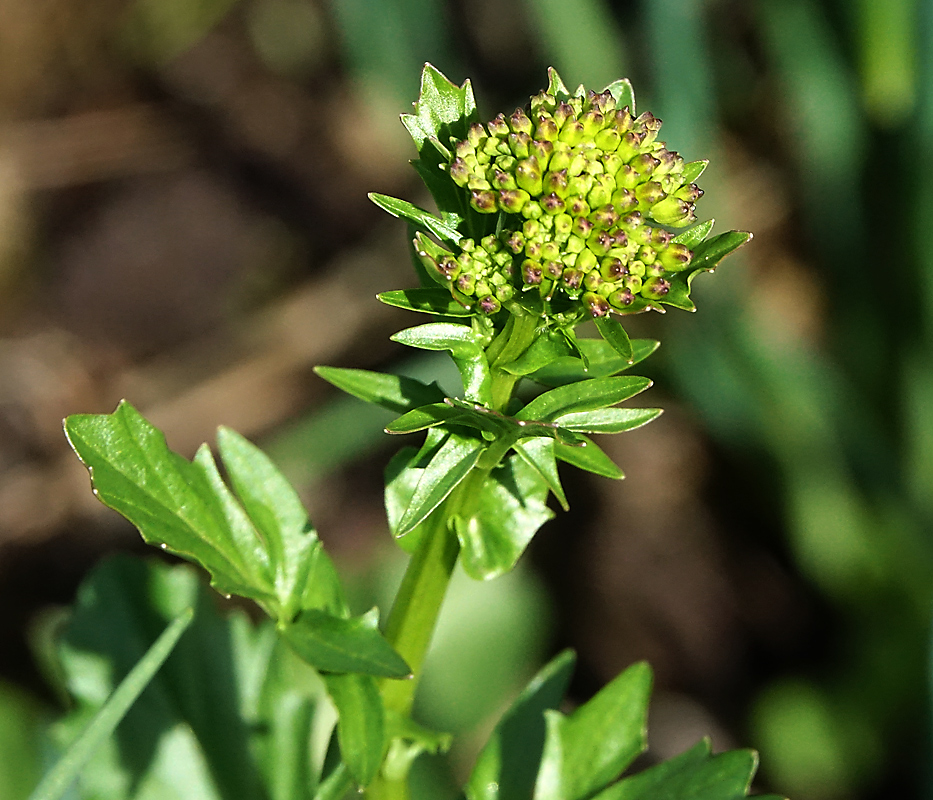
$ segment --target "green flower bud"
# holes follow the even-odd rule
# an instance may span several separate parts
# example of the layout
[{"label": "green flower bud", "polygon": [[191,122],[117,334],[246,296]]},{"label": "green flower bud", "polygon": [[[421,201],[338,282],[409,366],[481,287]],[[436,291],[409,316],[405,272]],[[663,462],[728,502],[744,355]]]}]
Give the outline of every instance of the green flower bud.
[{"label": "green flower bud", "polygon": [[651,228],[650,233],[650,242],[652,246],[662,249],[668,246],[674,237],[674,235],[668,231],[660,228]]},{"label": "green flower bud", "polygon": [[646,265],[641,261],[637,259],[633,259],[628,263],[629,275],[634,277],[643,278],[646,273]]},{"label": "green flower bud", "polygon": [[535,139],[544,141],[553,142],[557,141],[559,136],[559,129],[554,119],[542,116],[538,120],[534,135]]},{"label": "green flower bud", "polygon": [[636,198],[638,199],[640,208],[650,208],[667,196],[658,182],[651,180],[639,186],[635,189]]},{"label": "green flower bud", "polygon": [[523,208],[530,200],[530,196],[528,192],[518,189],[513,189],[509,190],[504,190],[499,192],[499,208],[507,213],[516,214],[521,212]]},{"label": "green flower bud", "polygon": [[658,254],[658,260],[669,272],[678,272],[687,268],[692,260],[693,254],[687,247],[682,244],[672,242],[669,246]]},{"label": "green flower bud", "polygon": [[643,284],[640,294],[644,297],[650,299],[660,299],[667,295],[670,289],[670,283],[662,277],[652,277]]},{"label": "green flower bud", "polygon": [[499,170],[495,170],[493,178],[491,182],[493,187],[499,190],[508,190],[517,188],[514,176],[512,174]]},{"label": "green flower bud", "polygon": [[602,278],[598,271],[590,271],[580,270],[584,273],[583,286],[587,291],[596,293],[600,286],[606,283]]},{"label": "green flower bud", "polygon": [[632,166],[625,164],[620,168],[615,177],[617,186],[630,191],[635,189],[641,181],[641,176]]},{"label": "green flower bud", "polygon": [[582,114],[579,120],[583,130],[584,137],[591,140],[604,128],[604,119],[602,114],[596,109],[592,109]]},{"label": "green flower bud", "polygon": [[470,158],[471,156],[475,158],[477,147],[469,141],[466,140],[458,142],[455,146],[454,151],[457,158],[464,159]]},{"label": "green flower bud", "polygon": [[611,127],[602,130],[597,133],[594,138],[594,143],[596,147],[606,152],[613,153],[618,147],[621,141],[621,136],[618,131]]},{"label": "green flower bud", "polygon": [[495,213],[497,210],[496,195],[494,192],[486,190],[473,190],[471,193],[471,199],[470,204],[475,210],[481,213]]},{"label": "green flower bud", "polygon": [[501,302],[494,296],[490,295],[486,295],[478,299],[477,307],[484,313],[489,314],[497,313],[501,308]]},{"label": "green flower bud", "polygon": [[602,259],[599,270],[601,277],[610,282],[615,282],[622,279],[628,275],[628,267],[621,259],[610,257]]},{"label": "green flower bud", "polygon": [[542,190],[542,175],[538,163],[535,159],[529,158],[519,162],[516,166],[515,171],[515,175],[518,186],[522,189],[526,191],[532,196],[540,195]]},{"label": "green flower bud", "polygon": [[626,133],[632,130],[633,124],[633,118],[628,108],[628,107],[616,110],[612,116],[609,123],[611,127],[615,130],[622,136]]},{"label": "green flower bud", "polygon": [[487,130],[479,123],[472,123],[469,127],[466,140],[472,148],[476,148],[480,146],[483,141],[487,138]]},{"label": "green flower bud", "polygon": [[563,198],[568,197],[568,182],[567,169],[549,172],[544,176],[542,191],[546,193],[554,193]]},{"label": "green flower bud", "polygon": [[496,287],[495,296],[501,303],[505,303],[512,299],[514,295],[514,289],[511,285],[506,284]]},{"label": "green flower bud", "polygon": [[522,210],[522,215],[528,219],[536,220],[542,217],[544,213],[540,204],[535,201],[531,201],[525,205]]},{"label": "green flower bud", "polygon": [[511,130],[515,133],[521,133],[530,136],[533,129],[533,123],[525,113],[523,109],[519,108],[512,115],[510,119],[510,124]]},{"label": "green flower bud", "polygon": [[462,273],[456,280],[456,285],[457,289],[467,295],[473,295],[475,288],[475,277],[466,273]]},{"label": "green flower bud", "polygon": [[635,156],[629,161],[629,165],[644,179],[648,178],[660,164],[659,160],[649,153],[642,152]]},{"label": "green flower bud", "polygon": [[642,246],[638,252],[638,260],[642,261],[644,264],[649,265],[653,264],[657,258],[657,254],[656,250],[648,246]]},{"label": "green flower bud", "polygon": [[564,146],[564,150],[554,146],[553,153],[549,163],[549,167],[552,171],[565,170],[569,170],[574,157],[570,149]]},{"label": "green flower bud", "polygon": [[558,261],[552,260],[543,262],[545,276],[552,280],[560,279],[564,270],[563,264]]},{"label": "green flower bud", "polygon": [[558,242],[566,241],[572,230],[574,223],[574,219],[567,214],[561,214],[553,219],[555,239]]},{"label": "green flower bud", "polygon": [[624,278],[624,287],[634,294],[639,294],[642,288],[643,282],[643,276],[632,273]]},{"label": "green flower bud", "polygon": [[573,293],[581,291],[584,276],[583,272],[573,267],[568,267],[563,270],[561,282],[566,289]]},{"label": "green flower bud", "polygon": [[587,136],[583,124],[577,120],[569,120],[561,127],[558,139],[561,141],[572,146],[579,144]]},{"label": "green flower bud", "polygon": [[[619,215],[614,209],[610,202],[598,207],[591,213],[590,218],[595,227],[602,229],[608,229],[614,226],[618,220]],[[591,207],[594,204],[591,195],[590,200]]]},{"label": "green flower bud", "polygon": [[703,196],[704,192],[697,184],[693,183],[682,187],[673,192],[673,196],[688,203],[693,203],[701,197]]},{"label": "green flower bud", "polygon": [[613,245],[612,237],[606,231],[596,231],[587,238],[586,242],[589,249],[598,256],[602,256],[606,255]]},{"label": "green flower bud", "polygon": [[556,261],[560,259],[561,254],[561,250],[556,242],[548,241],[541,246],[540,253],[541,260],[552,261]]},{"label": "green flower bud", "polygon": [[574,266],[585,273],[589,273],[596,269],[598,262],[596,255],[589,249],[584,249],[579,254]]},{"label": "green flower bud", "polygon": [[526,239],[524,235],[521,231],[509,231],[505,241],[505,245],[512,253],[517,254],[521,253],[525,246]]},{"label": "green flower bud", "polygon": [[590,208],[581,195],[574,195],[566,199],[566,208],[572,217],[586,217],[590,212]]},{"label": "green flower bud", "polygon": [[471,174],[470,170],[466,163],[462,158],[458,157],[453,160],[450,165],[449,170],[451,177],[458,186],[462,187],[466,186]]},{"label": "green flower bud", "polygon": [[523,282],[528,286],[535,286],[540,285],[543,279],[543,269],[540,263],[527,258],[521,265],[521,273]]},{"label": "green flower bud", "polygon": [[521,159],[528,158],[531,153],[530,147],[532,140],[529,134],[523,133],[513,133],[508,135],[509,150],[515,157]]},{"label": "green flower bud", "polygon": [[624,310],[634,302],[635,296],[633,292],[628,288],[624,288],[611,294],[608,299],[610,305],[619,310]]},{"label": "green flower bud", "polygon": [[554,145],[549,141],[536,139],[531,142],[529,149],[531,156],[537,159],[541,169],[544,170],[548,168],[554,149]]},{"label": "green flower bud", "polygon": [[611,199],[611,203],[617,215],[623,215],[633,210],[637,207],[638,203],[637,197],[630,189],[620,188],[614,192]]},{"label": "green flower bud", "polygon": [[645,278],[647,279],[655,277],[663,277],[665,273],[665,268],[661,262],[656,262],[652,264],[646,264],[645,269]]},{"label": "green flower bud", "polygon": [[643,135],[633,131],[628,131],[622,135],[621,140],[616,152],[626,162],[636,156],[640,151]]},{"label": "green flower bud", "polygon": [[676,227],[682,227],[695,220],[693,206],[673,196],[669,196],[651,208],[651,216],[661,224]]},{"label": "green flower bud", "polygon": [[562,213],[565,209],[565,201],[558,195],[552,192],[541,199],[541,204],[546,214],[552,215],[553,216]]},{"label": "green flower bud", "polygon": [[616,189],[615,181],[607,175],[600,175],[595,179],[595,184],[587,196],[587,200],[592,209],[610,204],[612,196]]},{"label": "green flower bud", "polygon": [[585,216],[581,216],[574,219],[572,229],[572,233],[585,241],[590,235],[595,225]]},{"label": "green flower bud", "polygon": [[578,235],[572,233],[568,238],[564,245],[565,252],[576,254],[581,253],[586,246],[585,239]]},{"label": "green flower bud", "polygon": [[491,122],[487,123],[487,127],[491,137],[495,137],[502,138],[507,137],[510,132],[509,127],[505,119],[504,114],[499,113]]},{"label": "green flower bud", "polygon": [[607,316],[610,311],[610,307],[608,301],[603,297],[591,292],[587,292],[582,297],[583,304],[589,312],[594,318]]},{"label": "green flower bud", "polygon": [[574,110],[567,102],[561,102],[554,111],[553,118],[558,128],[563,127],[567,120],[574,117]]},{"label": "green flower bud", "polygon": [[644,112],[635,120],[633,125],[634,129],[644,131],[643,147],[649,145],[654,142],[661,127],[662,121],[649,112]]}]

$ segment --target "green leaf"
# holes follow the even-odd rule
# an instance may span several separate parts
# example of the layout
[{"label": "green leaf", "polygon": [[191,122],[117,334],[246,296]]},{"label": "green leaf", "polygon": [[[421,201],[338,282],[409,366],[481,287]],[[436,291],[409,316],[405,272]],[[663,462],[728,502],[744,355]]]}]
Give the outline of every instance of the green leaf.
[{"label": "green leaf", "polygon": [[371,193],[367,196],[373,203],[393,216],[407,220],[420,229],[432,234],[442,240],[454,243],[458,242],[463,237],[458,230],[424,210],[406,201],[377,193]]},{"label": "green leaf", "polygon": [[353,778],[361,786],[367,786],[376,775],[382,762],[386,745],[385,726],[385,712],[376,682],[372,676],[356,674],[333,674],[324,676],[328,691],[338,711],[338,739],[342,759]]},{"label": "green leaf", "polygon": [[456,433],[450,433],[433,455],[430,461],[424,468],[405,513],[396,530],[396,536],[402,536],[411,531],[433,511],[467,475],[476,463],[486,446],[483,442],[471,437],[467,437]]},{"label": "green leaf", "polygon": [[489,365],[486,358],[482,343],[472,327],[456,323],[439,322],[426,324],[403,330],[389,337],[394,341],[417,348],[436,351],[445,350],[449,351],[460,372],[467,398],[485,404],[490,403],[491,381]]},{"label": "green leaf", "polygon": [[607,86],[604,91],[609,91],[616,101],[617,107],[621,108],[628,107],[632,115],[635,116],[635,104],[634,89],[628,78],[615,81]]},{"label": "green leaf", "polygon": [[462,415],[461,409],[453,407],[446,403],[435,403],[414,409],[389,423],[385,429],[388,434],[406,434],[420,431],[451,421]]},{"label": "green leaf", "polygon": [[702,175],[709,163],[709,159],[703,159],[685,164],[682,174],[683,183],[688,184],[694,182]]},{"label": "green leaf", "polygon": [[575,661],[575,653],[566,649],[541,670],[522,692],[502,717],[480,754],[465,788],[467,800],[524,800],[531,796],[545,740],[544,710],[556,708],[562,700],[570,679]]},{"label": "green leaf", "polygon": [[461,557],[465,572],[474,579],[485,580],[497,577],[511,570],[539,528],[555,515],[546,505],[548,486],[533,467],[517,456],[512,456],[491,473],[472,502],[473,516],[454,518],[455,529],[461,545]]},{"label": "green leaf", "polygon": [[620,376],[618,377],[596,378],[552,389],[540,395],[531,401],[516,414],[518,420],[535,420],[552,421],[558,416],[572,412],[593,410],[616,404],[629,399],[653,385],[651,379],[634,376]]},{"label": "green leaf", "polygon": [[589,365],[587,369],[581,359],[568,357],[559,359],[548,366],[538,370],[528,376],[533,380],[546,386],[555,387],[599,377],[609,377],[625,370],[645,359],[658,348],[659,342],[647,339],[639,339],[631,340],[633,353],[631,363],[622,358],[610,344],[602,339],[577,339],[577,345],[586,356]]},{"label": "green leaf", "polygon": [[415,114],[402,115],[402,121],[414,140],[420,154],[432,137],[445,145],[451,136],[461,139],[466,137],[467,124],[474,119],[477,110],[470,81],[466,80],[462,86],[458,87],[450,81],[438,70],[430,64],[425,64],[421,78],[421,86],[419,98],[414,107]]},{"label": "green leaf", "polygon": [[385,292],[377,294],[377,299],[386,304],[395,307],[417,312],[456,317],[470,317],[475,313],[469,308],[465,307],[453,299],[449,291],[442,288],[418,288]]},{"label": "green leaf", "polygon": [[552,440],[540,437],[515,444],[514,448],[518,455],[534,468],[545,481],[565,511],[570,508],[559,478],[554,450],[556,443]]},{"label": "green leaf", "polygon": [[85,729],[43,779],[32,794],[29,800],[58,800],[66,794],[96,750],[108,739],[172,652],[179,639],[192,623],[194,611],[189,607],[173,620],[130,671],[93,717]]},{"label": "green leaf", "polygon": [[656,408],[641,408],[631,409],[610,408],[584,412],[576,412],[559,417],[556,421],[561,426],[578,433],[599,433],[608,434],[619,433],[632,430],[646,424],[660,416],[663,410]]},{"label": "green leaf", "polygon": [[579,468],[610,479],[622,479],[625,475],[606,454],[591,440],[584,436],[584,444],[580,446],[572,446],[559,443],[555,444],[555,454],[556,458]]},{"label": "green leaf", "polygon": [[534,796],[535,800],[579,800],[590,796],[616,779],[627,766],[645,749],[647,740],[647,714],[651,685],[651,670],[644,662],[630,667],[567,718],[558,711],[546,711],[547,736]]},{"label": "green leaf", "polygon": [[752,233],[740,231],[731,231],[719,235],[703,242],[694,249],[694,256],[689,265],[689,269],[692,273],[697,270],[706,270],[714,268],[721,260],[739,247],[752,239]]},{"label": "green leaf", "polygon": [[692,312],[696,310],[696,306],[690,297],[690,287],[693,277],[699,272],[692,272],[688,273],[681,273],[673,277],[670,282],[670,288],[662,302],[673,307]]},{"label": "green leaf", "polygon": [[345,619],[317,610],[312,609],[301,612],[292,624],[281,627],[282,634],[297,653],[310,664],[320,671],[340,673],[359,673],[392,678],[402,678],[411,675],[411,669],[379,632],[376,609],[360,617]]},{"label": "green leaf", "polygon": [[739,750],[711,756],[709,740],[703,740],[694,747],[678,756],[625,779],[598,794],[594,800],[737,800],[745,798],[757,765],[757,759],[753,751]]},{"label": "green leaf", "polygon": [[445,394],[435,383],[428,385],[411,378],[363,370],[318,366],[313,369],[320,377],[336,386],[345,392],[363,400],[385,407],[397,413],[403,413],[422,405],[443,401]]},{"label": "green leaf", "polygon": [[554,67],[549,67],[548,72],[549,82],[547,92],[560,100],[568,99],[572,96]]},{"label": "green leaf", "polygon": [[564,335],[558,331],[551,330],[537,337],[523,354],[516,360],[500,367],[512,375],[526,375],[546,367],[561,358],[572,356],[573,350]]},{"label": "green leaf", "polygon": [[416,531],[402,537],[398,532],[400,523],[410,504],[427,462],[421,463],[419,457],[421,451],[414,447],[404,447],[392,457],[385,470],[385,484],[384,501],[389,529],[401,548],[410,553],[416,549],[419,539]]},{"label": "green leaf", "polygon": [[700,223],[681,233],[674,237],[672,241],[676,243],[682,244],[687,247],[693,249],[706,239],[713,228],[715,220],[711,219]]},{"label": "green leaf", "polygon": [[168,449],[163,435],[125,401],[110,415],[74,415],[65,420],[65,432],[72,447],[89,470],[95,493],[104,504],[121,513],[139,529],[145,541],[200,564],[211,573],[212,584],[219,592],[249,597],[273,608],[280,600],[272,579],[270,557],[259,534],[223,483],[208,449],[203,446],[193,464]]},{"label": "green leaf", "polygon": [[611,345],[625,362],[631,365],[634,357],[633,347],[630,339],[624,328],[618,321],[607,316],[595,319],[596,327],[603,339]]}]

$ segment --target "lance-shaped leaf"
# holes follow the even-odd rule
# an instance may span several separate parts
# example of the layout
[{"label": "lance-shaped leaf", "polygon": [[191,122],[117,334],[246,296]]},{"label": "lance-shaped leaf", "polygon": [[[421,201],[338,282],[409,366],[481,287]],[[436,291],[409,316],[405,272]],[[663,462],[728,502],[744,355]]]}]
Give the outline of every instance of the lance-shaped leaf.
[{"label": "lance-shaped leaf", "polygon": [[648,378],[633,376],[617,376],[619,377],[597,378],[555,388],[540,395],[531,401],[516,414],[518,420],[534,420],[553,421],[559,416],[578,411],[587,411],[614,405],[630,398],[650,387],[653,382]]},{"label": "lance-shaped leaf", "polygon": [[540,437],[523,441],[513,446],[516,453],[538,472],[558,500],[565,511],[570,508],[559,478],[555,453],[555,441]]},{"label": "lance-shaped leaf", "polygon": [[502,717],[480,754],[464,790],[468,800],[523,800],[531,796],[544,745],[545,735],[544,711],[558,707],[568,686],[575,661],[575,653],[566,649],[542,669],[521,693]]},{"label": "lance-shaped leaf", "polygon": [[249,597],[273,608],[286,598],[279,595],[273,580],[273,566],[262,538],[221,480],[209,449],[202,446],[193,464],[169,449],[162,434],[125,401],[110,415],[74,415],[65,420],[65,432],[72,447],[89,470],[95,493],[104,504],[119,512],[136,526],[146,541],[200,564],[210,572],[212,584],[219,592]]},{"label": "lance-shaped leaf", "polygon": [[460,372],[467,398],[483,403],[490,402],[490,387],[491,381],[489,365],[481,342],[471,327],[455,323],[447,323],[440,322],[422,325],[400,331],[389,338],[395,341],[417,348],[436,351],[448,350]]},{"label": "lance-shaped leaf", "polygon": [[580,800],[591,796],[616,779],[647,746],[647,714],[651,685],[651,670],[644,662],[630,667],[571,715],[565,716],[557,711],[546,711],[547,734],[544,752],[535,788],[534,800]]},{"label": "lance-shaped leaf", "polygon": [[598,339],[577,339],[576,344],[587,358],[587,365],[581,359],[571,357],[561,358],[529,375],[531,379],[546,386],[555,387],[599,377],[609,377],[625,370],[645,359],[657,349],[660,343],[655,340],[643,339],[631,340],[633,354],[631,363],[621,357],[614,347],[604,340]]},{"label": "lance-shaped leaf", "polygon": [[455,433],[450,433],[433,455],[430,461],[423,470],[405,513],[398,524],[396,536],[402,536],[411,531],[433,511],[467,475],[476,463],[486,446],[482,441]]},{"label": "lance-shaped leaf", "polygon": [[448,290],[443,288],[416,288],[404,290],[395,290],[378,294],[377,299],[386,304],[395,307],[416,312],[455,317],[471,317],[475,312],[454,300]]},{"label": "lance-shaped leaf", "polygon": [[325,684],[338,713],[337,733],[341,756],[354,780],[361,786],[367,786],[373,779],[382,763],[386,745],[385,724],[385,713],[381,697],[375,680],[372,676],[359,674],[330,674],[325,676]]},{"label": "lance-shaped leaf", "polygon": [[573,349],[565,336],[560,331],[547,331],[546,333],[537,337],[523,354],[516,360],[500,367],[512,375],[527,375],[544,368],[558,360],[573,355]]},{"label": "lance-shaped leaf", "polygon": [[449,422],[456,422],[465,414],[462,410],[445,402],[431,404],[414,409],[389,423],[385,429],[388,434],[406,434],[425,430]]},{"label": "lance-shaped leaf", "polygon": [[558,417],[556,422],[561,426],[578,433],[596,433],[613,434],[632,430],[646,424],[660,416],[663,410],[658,408],[640,408],[634,409],[608,408],[585,412],[576,412]]},{"label": "lance-shaped leaf", "polygon": [[590,439],[583,437],[584,441],[583,446],[571,446],[559,443],[555,444],[555,454],[556,458],[579,468],[610,479],[621,479],[625,477],[621,469]]},{"label": "lance-shaped leaf", "polygon": [[633,363],[634,355],[632,343],[623,326],[617,321],[608,316],[596,318],[595,323],[598,331],[605,341],[619,354],[621,358],[629,364]]},{"label": "lance-shaped leaf", "polygon": [[715,220],[711,219],[699,223],[674,237],[672,241],[683,245],[692,249],[696,247],[708,237],[714,225]]},{"label": "lance-shaped leaf", "polygon": [[757,766],[757,757],[753,751],[745,750],[732,751],[711,756],[709,739],[704,739],[688,751],[621,781],[599,793],[593,800],[699,800],[739,800],[746,796]]},{"label": "lance-shaped leaf", "polygon": [[740,231],[729,231],[702,242],[694,250],[694,256],[689,265],[689,271],[712,269],[725,257],[753,238],[751,233]]},{"label": "lance-shaped leaf", "polygon": [[546,505],[548,486],[535,470],[519,457],[512,456],[490,474],[471,503],[472,515],[468,517],[455,517],[455,529],[461,545],[461,559],[466,573],[475,579],[491,579],[511,570],[539,528],[555,515]]},{"label": "lance-shaped leaf", "polygon": [[707,159],[685,163],[682,174],[682,179],[685,184],[693,183],[702,175],[709,163]]},{"label": "lance-shaped leaf", "polygon": [[283,635],[296,652],[306,661],[320,671],[340,673],[359,673],[392,678],[403,678],[411,674],[411,670],[399,654],[395,651],[378,630],[378,615],[375,609],[363,616],[346,619],[321,611],[312,609],[301,612],[293,622],[280,628]]},{"label": "lance-shaped leaf", "polygon": [[458,242],[462,237],[458,230],[426,211],[406,201],[377,193],[371,193],[367,196],[376,205],[395,217],[407,220],[420,230],[430,233],[442,240],[450,242]]},{"label": "lance-shaped leaf", "polygon": [[411,378],[363,370],[318,366],[314,370],[319,376],[351,395],[368,402],[376,404],[398,413],[404,413],[419,406],[431,403],[442,402],[445,396],[443,391],[434,383],[428,385]]}]

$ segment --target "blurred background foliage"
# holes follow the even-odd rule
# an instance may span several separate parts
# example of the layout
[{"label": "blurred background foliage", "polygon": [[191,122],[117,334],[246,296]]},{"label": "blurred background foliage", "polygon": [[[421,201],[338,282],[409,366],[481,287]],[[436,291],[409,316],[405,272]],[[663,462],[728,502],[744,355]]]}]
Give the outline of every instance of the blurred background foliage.
[{"label": "blurred background foliage", "polygon": [[658,381],[649,402],[669,409],[660,422],[605,444],[630,475],[623,484],[567,475],[573,512],[546,525],[517,573],[487,586],[456,581],[421,697],[421,719],[462,736],[448,762],[422,760],[423,797],[447,797],[497,713],[544,657],[569,644],[581,654],[572,694],[580,702],[632,661],[648,657],[657,673],[649,760],[672,756],[709,731],[717,748],[751,744],[762,751],[761,787],[805,800],[932,795],[928,666],[933,578],[933,15],[933,4],[919,0],[270,0],[0,0],[0,782],[0,797],[26,798],[49,755],[45,727],[64,707],[37,668],[54,608],[72,602],[84,574],[107,553],[144,551],[132,529],[97,504],[59,429],[65,413],[108,411],[127,396],[188,456],[222,422],[261,442],[301,489],[322,536],[354,588],[358,610],[388,597],[401,569],[381,516],[381,468],[398,443],[381,434],[381,413],[333,393],[309,371],[318,362],[427,375],[450,369],[440,359],[413,359],[385,338],[412,320],[373,301],[374,292],[411,285],[404,230],[366,202],[368,190],[427,201],[406,161],[414,152],[397,117],[416,97],[421,64],[428,59],[457,82],[471,76],[484,117],[513,107],[543,86],[549,63],[572,85],[599,87],[624,74],[633,80],[641,104],[664,119],[662,137],[689,159],[709,157],[702,212],[757,238],[696,290],[700,313],[633,318],[632,333],[662,338],[663,348],[644,367]]}]

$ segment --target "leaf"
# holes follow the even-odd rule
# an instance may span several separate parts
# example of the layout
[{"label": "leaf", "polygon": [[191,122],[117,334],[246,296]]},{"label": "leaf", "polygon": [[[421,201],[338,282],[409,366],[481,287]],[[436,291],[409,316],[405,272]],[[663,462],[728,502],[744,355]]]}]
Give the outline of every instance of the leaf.
[{"label": "leaf", "polygon": [[682,244],[688,248],[693,249],[706,239],[713,228],[715,220],[711,219],[700,223],[686,230],[674,237],[672,241],[676,243]]},{"label": "leaf", "polygon": [[414,409],[399,417],[387,425],[385,429],[388,434],[406,434],[416,432],[454,420],[462,414],[461,410],[444,403],[435,403]]},{"label": "leaf", "polygon": [[621,357],[609,343],[601,339],[577,339],[577,345],[587,357],[590,366],[586,369],[580,358],[562,358],[528,376],[532,379],[544,385],[554,387],[594,378],[612,376],[644,360],[658,348],[659,342],[647,339],[639,339],[631,340],[633,352],[631,364]]},{"label": "leaf", "polygon": [[559,443],[555,444],[555,455],[557,459],[598,475],[612,479],[624,479],[624,474],[600,448],[585,436],[583,446],[570,446]]},{"label": "leaf", "polygon": [[709,739],[704,739],[688,751],[625,779],[598,794],[594,800],[738,800],[745,797],[757,765],[757,759],[753,751],[739,750],[711,756]]},{"label": "leaf", "polygon": [[532,466],[545,481],[565,511],[569,510],[569,506],[559,478],[556,460],[554,453],[555,441],[543,438],[537,438],[518,443],[513,447],[519,456]]},{"label": "leaf", "polygon": [[514,375],[526,375],[546,367],[561,358],[571,356],[573,351],[565,336],[561,332],[551,330],[535,338],[532,343],[519,358],[500,367],[507,372]]},{"label": "leaf", "polygon": [[385,470],[385,485],[384,500],[389,530],[404,550],[411,553],[417,545],[419,539],[415,533],[401,537],[398,532],[400,523],[404,516],[423,473],[425,464],[419,464],[419,449],[414,447],[405,447],[393,456]]},{"label": "leaf", "polygon": [[702,175],[709,163],[709,159],[705,159],[686,163],[682,173],[683,183],[688,184],[694,182]]},{"label": "leaf", "polygon": [[433,511],[467,475],[476,463],[486,446],[482,441],[455,433],[450,433],[438,449],[422,472],[404,516],[398,524],[396,536],[402,536],[411,531]]},{"label": "leaf", "polygon": [[415,114],[402,115],[402,121],[414,140],[420,154],[432,137],[445,144],[452,135],[459,139],[465,138],[467,123],[473,119],[477,111],[470,81],[466,80],[462,86],[458,87],[450,81],[438,70],[430,64],[425,64],[422,74],[419,98],[414,107]]},{"label": "leaf", "polygon": [[625,361],[629,364],[633,363],[634,354],[631,341],[623,326],[615,320],[608,316],[595,319],[596,327],[603,339],[611,345],[621,357]]},{"label": "leaf", "polygon": [[320,671],[339,673],[360,673],[391,678],[402,678],[411,675],[411,669],[378,631],[378,617],[375,609],[363,616],[345,619],[318,610],[308,609],[298,615],[294,622],[281,628],[281,633],[297,653],[306,661]]},{"label": "leaf", "polygon": [[435,383],[428,385],[411,378],[363,370],[318,366],[313,369],[319,376],[345,392],[365,401],[379,405],[398,413],[404,413],[418,406],[443,401],[445,394]]},{"label": "leaf", "polygon": [[563,82],[557,71],[554,67],[549,67],[548,70],[549,83],[547,92],[560,100],[570,99],[571,94]]},{"label": "leaf", "polygon": [[219,592],[250,597],[267,606],[275,606],[281,600],[272,581],[270,556],[261,538],[223,483],[208,449],[203,446],[193,464],[167,448],[164,436],[124,400],[112,415],[74,415],[65,420],[65,432],[70,444],[89,471],[95,493],[104,504],[121,513],[138,528],[145,541],[200,564],[211,573],[212,584]]},{"label": "leaf", "polygon": [[531,796],[545,740],[545,726],[543,711],[557,707],[563,699],[575,662],[574,651],[565,650],[544,667],[527,686],[502,717],[480,754],[465,788],[467,800],[523,800]]},{"label": "leaf", "polygon": [[645,749],[647,741],[647,714],[651,683],[651,670],[644,662],[630,667],[567,718],[558,711],[545,711],[548,727],[544,751],[534,795],[535,800],[579,800],[590,796],[612,782]]},{"label": "leaf", "polygon": [[578,433],[601,433],[608,434],[619,433],[635,429],[646,424],[660,416],[663,410],[655,408],[641,408],[631,409],[610,408],[584,412],[576,412],[559,417],[556,421],[561,426]]},{"label": "leaf", "polygon": [[382,762],[386,745],[385,726],[385,712],[376,682],[372,676],[356,674],[325,675],[325,683],[338,712],[337,730],[341,756],[354,780],[361,786],[367,786],[376,775]]},{"label": "leaf", "polygon": [[172,652],[180,637],[190,626],[194,616],[194,609],[188,608],[174,619],[130,671],[97,712],[84,730],[42,780],[39,785],[30,796],[30,800],[58,800],[66,794],[98,747],[112,735],[117,726]]},{"label": "leaf", "polygon": [[726,256],[753,238],[751,233],[740,231],[731,231],[719,235],[703,242],[694,249],[694,256],[689,265],[689,269],[692,273],[697,270],[712,269]]},{"label": "leaf", "polygon": [[406,201],[377,193],[371,193],[367,196],[373,203],[393,216],[407,220],[420,229],[432,234],[442,240],[454,243],[458,242],[463,237],[457,229],[446,224],[443,220],[439,219],[428,212]]},{"label": "leaf", "polygon": [[463,324],[438,322],[426,324],[403,330],[389,337],[394,341],[417,348],[436,351],[449,350],[460,372],[467,398],[485,404],[490,403],[491,381],[490,370],[482,344],[472,328]]},{"label": "leaf", "polygon": [[620,79],[608,85],[604,91],[609,91],[615,100],[618,108],[628,107],[632,115],[635,116],[635,100],[633,87],[629,79]]},{"label": "leaf", "polygon": [[395,307],[417,312],[456,317],[470,317],[475,313],[469,308],[465,307],[454,300],[448,290],[441,288],[418,288],[385,292],[377,294],[377,299],[386,304]]},{"label": "leaf", "polygon": [[630,398],[650,387],[652,383],[651,379],[635,376],[621,376],[617,377],[596,378],[552,389],[540,395],[531,401],[516,414],[518,420],[535,420],[552,421],[558,416],[572,412],[593,410],[618,403]]},{"label": "leaf", "polygon": [[539,528],[555,515],[546,505],[548,487],[536,470],[514,455],[507,459],[504,464],[492,471],[471,503],[474,512],[470,517],[454,517],[455,529],[462,548],[461,557],[464,569],[469,576],[478,580],[488,580],[511,570]]}]

